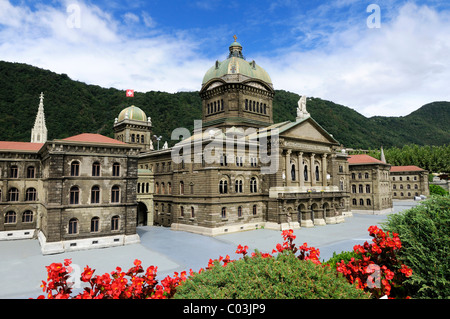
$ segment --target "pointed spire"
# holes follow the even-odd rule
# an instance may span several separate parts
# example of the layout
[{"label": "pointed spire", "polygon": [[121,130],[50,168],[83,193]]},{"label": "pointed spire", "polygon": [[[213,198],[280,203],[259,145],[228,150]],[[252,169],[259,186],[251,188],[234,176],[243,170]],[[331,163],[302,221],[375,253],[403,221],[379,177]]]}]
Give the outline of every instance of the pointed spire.
[{"label": "pointed spire", "polygon": [[34,143],[45,143],[47,140],[47,130],[45,122],[44,106],[43,102],[44,98],[44,96],[43,92],[41,92],[40,97],[40,101],[37,114],[36,117],[34,127],[32,128],[31,135],[31,142]]}]

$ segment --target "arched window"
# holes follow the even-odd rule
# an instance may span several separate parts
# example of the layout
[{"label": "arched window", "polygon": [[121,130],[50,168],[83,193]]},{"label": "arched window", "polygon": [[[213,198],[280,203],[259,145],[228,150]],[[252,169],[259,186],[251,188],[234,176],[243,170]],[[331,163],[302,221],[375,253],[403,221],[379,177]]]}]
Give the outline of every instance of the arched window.
[{"label": "arched window", "polygon": [[100,176],[100,163],[98,162],[94,162],[92,166],[92,176]]},{"label": "arched window", "polygon": [[193,206],[191,206],[191,218],[194,218],[195,216],[195,210]]},{"label": "arched window", "polygon": [[77,161],[73,161],[71,164],[71,170],[70,175],[73,176],[79,176],[80,163]]},{"label": "arched window", "polygon": [[220,180],[219,183],[219,192],[220,194],[224,194],[228,193],[228,184],[227,180]]},{"label": "arched window", "polygon": [[355,173],[352,173],[351,176],[352,179],[355,179],[356,177]]},{"label": "arched window", "polygon": [[364,206],[364,200],[362,199],[360,199],[360,205],[363,206]]},{"label": "arched window", "polygon": [[363,185],[360,184],[359,187],[359,193],[363,193]]},{"label": "arched window", "polygon": [[371,206],[371,201],[372,200],[368,199],[366,201],[367,206]]},{"label": "arched window", "polygon": [[99,232],[99,221],[100,221],[99,217],[93,217],[91,220],[91,230],[89,231],[94,232]]},{"label": "arched window", "polygon": [[119,176],[120,174],[120,164],[118,163],[114,163],[112,169],[112,176]]},{"label": "arched window", "polygon": [[9,201],[18,201],[19,199],[19,190],[17,188],[13,187],[9,190]]},{"label": "arched window", "polygon": [[7,224],[15,224],[17,219],[17,215],[16,212],[12,211],[8,211],[5,215],[5,218],[4,223]]},{"label": "arched window", "polygon": [[250,180],[250,192],[252,193],[256,193],[257,191],[257,181],[255,177],[252,177]]},{"label": "arched window", "polygon": [[111,229],[112,231],[116,231],[119,230],[119,225],[120,217],[116,215],[111,218]]},{"label": "arched window", "polygon": [[221,218],[226,218],[226,207],[222,207],[221,210]]},{"label": "arched window", "polygon": [[353,184],[352,187],[352,193],[356,193],[356,185]]},{"label": "arched window", "polygon": [[235,192],[238,193],[242,193],[243,191],[243,183],[242,179],[236,179],[235,182]]},{"label": "arched window", "polygon": [[306,165],[304,165],[304,181],[308,181],[308,166]]},{"label": "arched window", "polygon": [[370,185],[366,185],[366,193],[370,193]]},{"label": "arched window", "polygon": [[137,183],[137,193],[140,193],[141,191],[141,183]]},{"label": "arched window", "polygon": [[[168,194],[172,194],[171,182],[168,182]],[[147,193],[148,191],[149,183],[147,183]]]},{"label": "arched window", "polygon": [[316,181],[319,181],[320,180],[319,171],[319,166],[316,165],[315,172],[315,177]]},{"label": "arched window", "polygon": [[257,215],[257,205],[253,205],[253,207],[252,212],[254,216]]},{"label": "arched window", "polygon": [[161,184],[161,193],[164,194],[165,194],[165,184],[163,181]]},{"label": "arched window", "polygon": [[155,184],[155,193],[158,194],[160,193],[160,189],[159,184],[157,181]]},{"label": "arched window", "polygon": [[26,194],[25,201],[36,201],[36,189],[34,188],[29,188],[26,190]]},{"label": "arched window", "polygon": [[79,204],[79,188],[76,186],[72,186],[70,189],[70,194],[69,203],[72,204]]},{"label": "arched window", "polygon": [[357,201],[354,197],[352,200],[352,204],[356,206],[357,205]]},{"label": "arched window", "polygon": [[180,181],[180,188],[179,186],[180,190],[180,194],[183,195],[184,193],[184,182],[182,181]]},{"label": "arched window", "polygon": [[111,189],[111,202],[114,203],[119,203],[120,201],[120,187],[116,185],[114,185]]},{"label": "arched window", "polygon": [[291,167],[291,180],[294,181],[296,180],[296,168],[295,164],[292,164]]},{"label": "arched window", "polygon": [[78,219],[74,218],[73,218],[69,220],[68,229],[68,234],[78,234]]},{"label": "arched window", "polygon": [[91,188],[91,204],[98,204],[100,201],[100,190],[99,186],[96,185]]},{"label": "arched window", "polygon": [[25,223],[29,223],[33,222],[33,212],[29,210],[28,210],[24,212],[22,216],[22,222]]}]

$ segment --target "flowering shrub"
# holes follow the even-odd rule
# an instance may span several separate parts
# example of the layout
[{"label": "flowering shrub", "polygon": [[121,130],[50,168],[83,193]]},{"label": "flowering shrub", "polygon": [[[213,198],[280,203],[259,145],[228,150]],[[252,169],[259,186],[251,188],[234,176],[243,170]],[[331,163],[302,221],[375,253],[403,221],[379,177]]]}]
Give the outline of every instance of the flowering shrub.
[{"label": "flowering shrub", "polygon": [[362,289],[371,293],[373,297],[378,298],[385,296],[397,298],[404,298],[405,297],[402,287],[402,283],[412,274],[412,270],[400,262],[397,257],[402,245],[397,233],[392,233],[392,236],[375,226],[370,226],[368,230],[371,237],[374,237],[370,245],[367,241],[362,245],[354,245],[354,252],[360,256],[359,259],[352,258],[347,264],[342,260],[337,265],[337,271],[343,274],[351,284],[356,284],[357,288]]},{"label": "flowering shrub", "polygon": [[[174,295],[176,288],[182,281],[186,280],[186,271],[179,275],[176,271],[173,277],[168,276],[162,280],[160,285],[155,279],[157,267],[151,266],[146,269],[145,274],[140,261],[136,259],[133,266],[126,273],[118,266],[115,271],[99,276],[93,276],[94,272],[90,267],[86,266],[81,276],[81,281],[89,283],[90,287],[85,287],[83,292],[73,298],[78,299],[163,299],[170,298]],[[71,284],[68,280],[72,271],[70,259],[64,259],[64,266],[60,263],[54,263],[46,267],[48,274],[47,282],[43,281],[41,286],[46,293],[48,299],[67,299],[71,298],[72,289]],[[41,295],[37,299],[44,299],[45,295]]]},{"label": "flowering shrub", "polygon": [[[371,293],[373,297],[378,298],[385,295],[392,297],[402,297],[401,286],[404,280],[411,275],[412,270],[400,262],[397,258],[398,251],[401,247],[401,243],[397,233],[390,234],[384,232],[376,226],[370,226],[369,233],[374,238],[372,244],[365,243],[354,247],[354,252],[362,257],[358,259],[352,258],[347,264],[342,260],[337,265],[336,271],[342,274],[350,284],[356,284],[356,287]],[[145,272],[140,261],[136,259],[133,266],[126,273],[118,266],[115,271],[98,276],[94,274],[94,270],[86,266],[81,275],[81,281],[90,285],[73,298],[78,299],[162,299],[171,298],[175,295],[178,286],[182,287],[184,282],[193,280],[197,276],[191,269],[189,279],[184,271],[179,274],[175,272],[173,277],[168,276],[162,280],[159,285],[156,279],[157,267],[151,265]],[[317,269],[330,268],[328,264],[323,264],[319,261],[320,251],[313,247],[308,247],[306,243],[297,248],[294,241],[296,237],[291,229],[282,231],[283,243],[276,245],[271,254],[256,252],[247,257],[248,246],[239,245],[236,250],[236,254],[244,256],[238,260],[242,263],[251,260],[279,258],[285,255],[292,256],[282,262],[290,263],[293,255],[298,260],[310,261]],[[72,285],[68,280],[72,271],[70,259],[65,259],[64,264],[54,263],[46,267],[48,274],[47,282],[43,281],[41,286],[49,299],[71,299]],[[216,259],[210,259],[206,268],[198,270],[198,274],[220,268],[226,268],[231,263],[237,262],[227,255]],[[326,282],[330,282],[330,275],[319,270],[317,278],[327,278]],[[326,291],[324,295],[324,288],[320,288],[321,296],[331,296]],[[293,275],[292,266],[288,266],[286,270],[288,274]],[[263,275],[272,278],[274,274]],[[285,278],[285,274],[277,275]],[[46,298],[42,294],[39,299]],[[350,295],[361,297],[365,295]],[[277,261],[274,265],[281,265]],[[254,262],[260,264],[259,260]]]}]

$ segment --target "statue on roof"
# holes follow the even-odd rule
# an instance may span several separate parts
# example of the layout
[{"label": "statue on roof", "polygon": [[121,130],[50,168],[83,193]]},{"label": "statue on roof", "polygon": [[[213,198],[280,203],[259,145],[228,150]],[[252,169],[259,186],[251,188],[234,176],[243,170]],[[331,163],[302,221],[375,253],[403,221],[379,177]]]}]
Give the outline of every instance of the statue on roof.
[{"label": "statue on roof", "polygon": [[296,119],[298,120],[303,119],[310,116],[309,112],[307,112],[306,107],[306,96],[301,96],[298,102],[297,112],[297,116]]}]

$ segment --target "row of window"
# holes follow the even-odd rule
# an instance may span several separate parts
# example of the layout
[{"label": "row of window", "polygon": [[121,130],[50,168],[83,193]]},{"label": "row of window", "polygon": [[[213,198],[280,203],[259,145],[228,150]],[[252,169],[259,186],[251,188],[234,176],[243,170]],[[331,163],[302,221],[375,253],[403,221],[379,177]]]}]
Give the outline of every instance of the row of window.
[{"label": "row of window", "polygon": [[[73,205],[80,204],[80,188],[77,186],[72,186],[70,189],[69,203]],[[100,187],[96,185],[91,188],[91,192],[90,201],[91,204],[96,204],[100,203]],[[115,185],[111,188],[110,199],[111,203],[119,203],[120,201],[120,187],[116,185]]]},{"label": "row of window", "polygon": [[[402,192],[401,191],[399,195],[400,197],[404,197],[406,195]],[[408,192],[406,196],[411,197],[412,197],[412,196],[411,192]],[[394,192],[393,195],[395,197],[397,197],[398,196],[397,192]],[[415,196],[419,196],[419,193],[417,192],[415,192]]]},{"label": "row of window", "polygon": [[[8,196],[6,200],[14,202],[15,201],[19,201],[19,191],[16,187],[11,187],[8,192]],[[25,194],[25,201],[36,201],[37,199],[37,193],[35,188],[27,188]],[[2,200],[2,193],[0,189],[0,203]]]},{"label": "row of window", "polygon": [[[406,181],[410,181],[410,176],[406,176]],[[392,181],[396,181],[396,177],[394,175],[392,178]],[[399,176],[399,181],[403,181],[403,177],[401,176]],[[413,176],[413,180],[415,181],[417,180],[417,176]]]},{"label": "row of window", "polygon": [[250,111],[262,114],[267,114],[267,107],[266,103],[259,102],[246,99],[245,100],[244,108],[246,111]]},{"label": "row of window", "polygon": [[224,111],[224,102],[222,98],[221,100],[215,101],[207,104],[207,114],[210,114],[222,111]]},{"label": "row of window", "polygon": [[[309,179],[309,172],[308,165],[304,164],[303,163],[304,168],[303,171],[303,175],[304,181],[308,181]],[[296,168],[295,164],[292,164],[291,167],[291,179],[292,181],[296,181]],[[318,165],[316,165],[315,168],[314,175],[315,181],[320,181],[320,170]]]},{"label": "row of window", "polygon": [[[68,234],[74,235],[79,233],[79,221],[77,218],[73,218],[69,220],[68,227]],[[94,217],[91,219],[90,226],[90,231],[91,233],[95,233],[100,232],[100,218],[98,217]],[[115,231],[119,230],[119,227],[120,217],[116,215],[111,218],[110,223],[110,229],[111,231]]]},{"label": "row of window", "polygon": [[[222,207],[221,210],[221,218],[223,219],[228,217],[227,212],[227,207]],[[238,206],[237,211],[238,218],[239,217],[243,217],[243,211],[242,206]],[[191,206],[190,209],[190,218],[195,218],[195,210],[193,206]],[[185,210],[185,209],[182,205],[180,208],[180,216],[182,217],[186,217]],[[253,205],[252,210],[252,214],[253,216],[257,215],[257,205]]]},{"label": "row of window", "polygon": [[[7,211],[4,218],[4,224],[16,224],[17,222],[17,213],[14,211]],[[22,223],[32,223],[33,221],[33,212],[29,210],[22,212]]]},{"label": "row of window", "polygon": [[[71,163],[70,170],[70,176],[80,176],[80,162],[78,161],[74,161]],[[96,177],[100,176],[101,172],[101,166],[99,162],[94,162],[92,165],[92,176]],[[120,164],[118,163],[114,163],[112,167],[112,176],[116,176],[114,177],[120,176]]]},{"label": "row of window", "polygon": [[[359,205],[361,206],[365,206],[365,204],[364,199],[360,199],[359,201]],[[370,206],[372,205],[371,203],[371,199],[366,199],[366,206]],[[352,201],[352,205],[355,206],[357,205],[357,199],[353,198]]]},{"label": "row of window", "polygon": [[[18,178],[19,176],[18,172],[19,172],[18,166],[17,165],[13,165],[10,167],[9,174],[9,178]],[[33,166],[28,166],[26,172],[26,178],[35,178],[35,167]]]},{"label": "row of window", "polygon": [[147,181],[147,183],[137,183],[137,193],[149,193],[150,191],[150,185]]},{"label": "row of window", "polygon": [[[369,173],[367,172],[364,173],[364,178],[367,179],[369,179]],[[351,176],[351,177],[353,180],[356,179],[356,173],[352,173]],[[360,173],[362,172],[358,173],[358,179],[362,179],[362,173]]]},{"label": "row of window", "polygon": [[[227,194],[228,192],[228,180],[224,179],[223,179],[219,181],[219,193],[222,194]],[[243,179],[239,178],[235,180],[235,193],[242,193],[243,191]],[[250,193],[256,193],[258,188],[257,185],[257,179],[253,176],[250,180]]]},{"label": "row of window", "polygon": [[[364,193],[364,185],[360,184],[359,186],[358,184],[358,192],[360,193]],[[371,191],[371,186],[369,185],[365,185],[365,193],[370,193]],[[351,187],[352,189],[352,193],[357,193],[357,186],[353,184]]]},{"label": "row of window", "polygon": [[[406,187],[406,189],[409,189],[407,190],[411,189],[411,185],[409,184],[407,184]],[[399,189],[404,189],[404,188],[403,184],[400,184],[399,187]],[[395,190],[397,189],[397,185],[395,184],[393,184],[393,189]],[[414,184],[414,189],[418,189],[418,185],[416,184]]]}]

